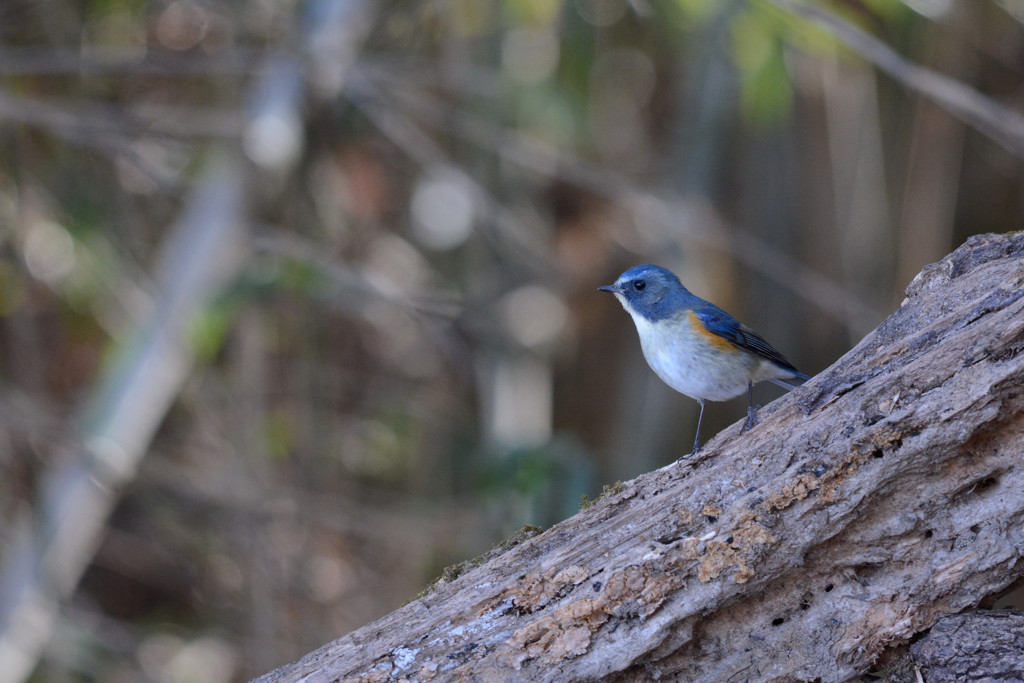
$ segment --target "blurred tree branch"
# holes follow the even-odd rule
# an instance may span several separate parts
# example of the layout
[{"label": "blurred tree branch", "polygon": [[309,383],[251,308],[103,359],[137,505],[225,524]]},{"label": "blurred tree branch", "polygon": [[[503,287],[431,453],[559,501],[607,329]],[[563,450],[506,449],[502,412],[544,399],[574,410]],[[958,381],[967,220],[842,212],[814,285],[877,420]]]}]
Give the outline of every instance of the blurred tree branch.
[{"label": "blurred tree branch", "polygon": [[[413,297],[402,290],[397,284],[378,276],[367,274],[329,254],[325,254],[321,245],[282,231],[268,230],[254,236],[252,247],[255,252],[270,253],[308,264],[329,278],[338,288],[345,298],[353,302],[381,301],[397,307],[428,315],[451,319],[457,317],[462,311],[460,303],[455,294],[446,297],[437,292],[431,292]],[[358,309],[366,307],[353,305],[349,308]]]},{"label": "blurred tree branch", "polygon": [[463,185],[473,202],[476,210],[484,219],[481,223],[487,228],[485,235],[497,252],[504,254],[521,268],[541,276],[557,270],[543,239],[531,232],[520,217],[515,215],[477,179],[449,159],[447,153],[423,131],[420,121],[404,115],[402,109],[394,107],[385,97],[375,82],[365,78],[365,72],[356,69],[345,84],[345,91],[356,105],[365,110],[368,118],[427,174],[447,174]]},{"label": "blurred tree branch", "polygon": [[1024,465],[1020,455],[1024,423],[1024,234],[977,236],[914,279],[903,306],[834,366],[763,411],[761,425],[743,435],[734,424],[698,454],[611,490],[600,502],[397,611],[259,679],[262,683],[408,679],[648,680],[669,676],[685,680],[790,679],[844,680],[870,670],[879,659],[931,627],[941,616],[968,608],[1019,581],[1024,540]]},{"label": "blurred tree branch", "polygon": [[118,355],[85,408],[80,444],[56,464],[43,480],[40,495],[31,514],[15,521],[16,535],[0,573],[0,681],[23,681],[31,672],[52,631],[60,601],[70,595],[91,558],[122,486],[133,478],[155,432],[188,375],[191,359],[187,336],[189,323],[231,277],[239,262],[238,247],[243,229],[240,164],[220,159],[212,163],[179,224],[169,235],[155,279],[157,286],[152,310],[118,351]]},{"label": "blurred tree branch", "polygon": [[[128,336],[114,344],[114,359],[102,374],[82,409],[76,442],[41,478],[37,498],[20,510],[0,571],[0,682],[18,683],[30,676],[56,627],[62,604],[73,592],[99,546],[121,491],[135,476],[157,430],[190,375],[195,352],[191,342],[192,327],[210,305],[236,277],[248,253],[244,166],[239,152],[210,150],[183,213],[163,241],[152,278],[153,295]],[[283,72],[278,66],[289,61],[270,54],[252,85],[249,116],[161,106],[135,107],[79,103],[58,105],[0,91],[0,117],[43,128],[64,139],[109,153],[112,158],[143,161],[130,146],[136,136],[190,136],[237,137],[246,123],[247,141],[258,148],[249,154],[267,170],[283,172],[296,162],[298,149],[275,148],[295,153],[266,155],[266,150],[285,141],[301,140],[302,119],[297,114],[306,84],[299,73]],[[363,35],[352,30],[366,6],[358,0],[342,3],[310,2],[311,8],[330,7],[331,20],[310,27],[330,45],[319,57],[336,60],[330,67],[334,74],[342,50],[353,60]],[[59,70],[64,59],[58,52],[49,66]],[[268,115],[273,126],[259,128]],[[342,4],[351,11],[339,15]]]},{"label": "blurred tree branch", "polygon": [[[462,109],[445,105],[422,90],[423,79],[406,78],[380,66],[359,69],[346,87],[357,106],[364,107],[376,122],[385,116],[392,126],[413,125],[396,123],[402,111],[413,114],[417,122],[425,122],[448,133],[468,140],[523,168],[558,181],[566,182],[608,199],[627,212],[637,227],[637,235],[648,251],[657,252],[667,249],[712,250],[733,255],[746,266],[810,302],[860,335],[882,316],[881,312],[828,276],[803,263],[789,251],[775,246],[753,232],[729,221],[709,203],[697,197],[683,197],[667,188],[646,188],[614,169],[586,162],[570,152]],[[403,150],[415,158],[421,157],[410,144],[402,144]],[[498,225],[503,227],[510,221],[502,220]],[[381,87],[368,87],[376,81]]]},{"label": "blurred tree branch", "polygon": [[784,10],[796,15],[824,29],[843,44],[908,88],[927,97],[1016,156],[1024,159],[1024,116],[957,80],[916,64],[902,56],[885,43],[838,16],[819,7],[794,0],[764,0]]},{"label": "blurred tree branch", "polygon": [[215,74],[240,76],[251,75],[254,66],[264,55],[263,50],[247,50],[236,48],[218,53],[215,57],[191,54],[159,55],[148,54],[141,57],[139,48],[100,48],[93,46],[87,54],[58,48],[0,48],[0,75],[6,76],[27,75],[141,75],[187,77]]}]

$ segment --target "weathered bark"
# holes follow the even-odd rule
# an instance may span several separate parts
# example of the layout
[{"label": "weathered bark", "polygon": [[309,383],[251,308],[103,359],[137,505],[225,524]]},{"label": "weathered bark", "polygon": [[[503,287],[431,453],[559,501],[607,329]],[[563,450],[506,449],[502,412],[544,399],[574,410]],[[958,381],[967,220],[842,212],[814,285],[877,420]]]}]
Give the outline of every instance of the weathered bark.
[{"label": "weathered bark", "polygon": [[587,509],[389,615],[263,677],[260,681],[404,680],[530,681],[613,680],[843,680],[868,670],[886,648],[904,644],[944,615],[965,610],[1021,578],[1024,542],[1024,235],[977,237],[915,278],[900,309],[828,370],[760,411],[761,424],[744,435],[735,424],[705,446],[700,454],[630,481]]},{"label": "weathered bark", "polygon": [[1007,610],[993,610],[954,615],[940,619],[923,639],[911,646],[912,661],[928,683],[956,683],[969,680],[1024,681],[1024,613]]}]

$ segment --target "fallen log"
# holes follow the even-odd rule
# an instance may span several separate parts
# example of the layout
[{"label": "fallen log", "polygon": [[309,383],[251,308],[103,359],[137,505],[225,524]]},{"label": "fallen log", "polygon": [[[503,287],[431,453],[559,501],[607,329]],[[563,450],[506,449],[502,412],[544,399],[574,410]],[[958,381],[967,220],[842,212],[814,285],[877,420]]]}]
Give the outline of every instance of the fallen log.
[{"label": "fallen log", "polygon": [[1020,581],[1024,568],[1024,275],[1024,234],[977,236],[915,278],[900,309],[829,369],[760,411],[760,425],[743,435],[736,423],[709,442],[699,454],[623,484],[577,515],[499,554],[391,614],[262,677],[261,682],[449,680],[483,681],[800,680],[842,681],[870,670],[887,649],[904,646],[943,616],[958,613]]}]

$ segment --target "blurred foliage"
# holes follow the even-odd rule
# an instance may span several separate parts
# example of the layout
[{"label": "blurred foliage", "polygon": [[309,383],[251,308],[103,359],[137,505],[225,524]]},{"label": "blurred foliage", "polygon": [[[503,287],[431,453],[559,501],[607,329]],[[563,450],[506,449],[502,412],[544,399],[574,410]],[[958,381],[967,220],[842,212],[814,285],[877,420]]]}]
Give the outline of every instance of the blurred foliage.
[{"label": "blurred foliage", "polygon": [[[194,369],[113,516],[79,590],[66,605],[36,674],[37,681],[235,681],[252,677],[383,615],[414,595],[447,565],[478,554],[525,524],[552,525],[577,509],[580,497],[678,458],[692,438],[696,406],[659,385],[643,364],[628,316],[595,289],[634,263],[655,261],[675,269],[693,290],[737,314],[811,374],[822,370],[898,304],[910,277],[975,232],[1016,230],[1022,222],[1021,158],[885,76],[829,31],[768,0],[479,0],[418,1],[13,0],[0,4],[0,392],[0,513],[10,520],[34,506],[43,478],[84,439],[83,406],[158,297],[156,272],[187,197],[215,149],[247,154],[244,264],[230,285],[188,322]],[[1011,107],[1022,100],[1024,29],[1010,2],[837,0],[812,4],[875,36],[907,58]],[[742,401],[708,408],[706,435],[743,416]],[[0,530],[0,559],[9,559],[14,524]]]}]

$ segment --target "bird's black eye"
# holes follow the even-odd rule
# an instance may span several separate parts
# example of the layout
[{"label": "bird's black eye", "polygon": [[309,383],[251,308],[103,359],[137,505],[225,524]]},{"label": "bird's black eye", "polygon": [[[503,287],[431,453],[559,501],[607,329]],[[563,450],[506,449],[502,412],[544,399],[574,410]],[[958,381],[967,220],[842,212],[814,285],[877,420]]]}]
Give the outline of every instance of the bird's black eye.
[{"label": "bird's black eye", "polygon": [[636,280],[633,284],[634,288],[638,291],[639,291],[643,290],[646,286],[646,282],[643,280]]}]

